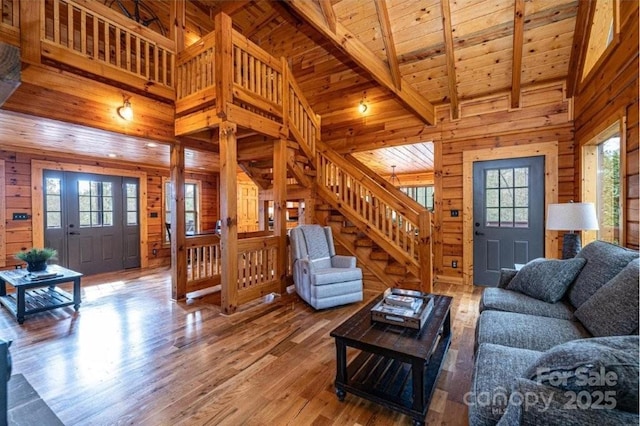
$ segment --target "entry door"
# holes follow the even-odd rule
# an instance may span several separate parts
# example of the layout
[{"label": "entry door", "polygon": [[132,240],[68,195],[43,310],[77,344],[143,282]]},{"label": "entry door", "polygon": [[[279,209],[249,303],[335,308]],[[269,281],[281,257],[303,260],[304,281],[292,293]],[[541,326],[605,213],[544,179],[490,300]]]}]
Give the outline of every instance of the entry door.
[{"label": "entry door", "polygon": [[58,262],[62,265],[85,274],[91,274],[121,270],[128,267],[136,267],[140,265],[139,241],[138,186],[137,179],[100,175],[53,171],[45,171],[44,177],[45,199],[45,245],[55,248],[58,252]]},{"label": "entry door", "polygon": [[523,264],[533,259],[544,255],[544,156],[475,162],[473,167],[474,197],[474,232],[473,236],[474,246],[474,283],[478,285],[495,286],[498,282],[501,268],[514,268],[514,264]]}]

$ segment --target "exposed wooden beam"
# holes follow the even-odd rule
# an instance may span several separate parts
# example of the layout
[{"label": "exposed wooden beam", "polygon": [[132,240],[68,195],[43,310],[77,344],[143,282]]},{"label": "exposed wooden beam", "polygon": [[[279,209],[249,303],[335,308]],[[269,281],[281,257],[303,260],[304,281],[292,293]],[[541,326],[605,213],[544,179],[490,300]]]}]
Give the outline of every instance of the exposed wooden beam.
[{"label": "exposed wooden beam", "polygon": [[275,10],[269,14],[265,14],[258,19],[252,24],[250,29],[244,34],[246,38],[250,39],[251,38],[269,24],[274,19],[279,16],[278,12]]},{"label": "exposed wooden beam", "polygon": [[216,7],[211,9],[212,13],[212,16],[220,12],[222,12],[228,15],[232,15],[250,3],[250,0],[227,0],[223,1],[216,2]]},{"label": "exposed wooden beam", "polygon": [[569,64],[567,80],[567,98],[574,97],[578,88],[579,79],[581,78],[588,44],[589,27],[596,9],[595,2],[587,1],[582,1],[578,3],[578,9]]},{"label": "exposed wooden beam", "polygon": [[334,10],[330,0],[320,0],[319,2],[321,9],[323,15],[327,24],[333,33],[337,32],[336,31],[336,22],[337,22]]},{"label": "exposed wooden beam", "polygon": [[391,73],[384,61],[380,59],[372,52],[351,32],[338,22],[336,22],[336,33],[332,32],[325,22],[323,15],[313,2],[306,0],[288,0],[288,5],[309,24],[317,30],[364,70],[368,73],[381,85],[394,93],[403,104],[407,108],[428,124],[435,124],[434,106],[410,85],[406,81],[402,82],[401,89],[395,86]]},{"label": "exposed wooden beam", "polygon": [[511,108],[519,108],[520,104],[520,97],[522,66],[523,45],[524,25],[524,0],[515,0],[514,11],[514,23],[513,40],[512,73],[511,96]]},{"label": "exposed wooden beam", "polygon": [[398,58],[395,47],[388,11],[385,0],[375,0],[374,2],[376,7],[378,18],[387,56],[387,60],[394,83],[397,89],[401,89],[401,82],[402,80],[400,72]]},{"label": "exposed wooden beam", "polygon": [[445,42],[445,53],[447,69],[447,75],[449,90],[449,95],[451,106],[452,118],[456,120],[459,116],[459,105],[457,93],[457,80],[455,66],[455,60],[453,46],[453,38],[450,7],[449,0],[441,0],[441,9],[443,26],[443,30]]}]

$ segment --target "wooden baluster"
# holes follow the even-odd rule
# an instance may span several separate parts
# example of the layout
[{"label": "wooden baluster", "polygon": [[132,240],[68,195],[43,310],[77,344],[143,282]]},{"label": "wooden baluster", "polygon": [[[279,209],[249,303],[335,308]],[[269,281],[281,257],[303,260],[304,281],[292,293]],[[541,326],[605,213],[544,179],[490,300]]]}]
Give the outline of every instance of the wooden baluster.
[{"label": "wooden baluster", "polygon": [[145,41],[144,46],[145,44],[145,72],[144,77],[148,79],[150,78],[150,46],[148,41]]},{"label": "wooden baluster", "polygon": [[66,3],[67,9],[67,46],[70,50],[74,48],[74,35],[73,12],[73,7],[70,3]]},{"label": "wooden baluster", "polygon": [[87,30],[86,25],[87,15],[85,10],[81,8],[80,27],[80,50],[83,55],[87,55]]},{"label": "wooden baluster", "polygon": [[120,41],[121,37],[121,32],[120,28],[116,27],[115,28],[115,63],[116,67],[120,68],[121,66],[121,45]]},{"label": "wooden baluster", "polygon": [[99,21],[98,17],[94,15],[93,18],[93,56],[92,54],[93,59],[98,60],[100,56],[99,49]]},{"label": "wooden baluster", "polygon": [[140,37],[136,37],[136,74],[140,76],[141,70],[141,57],[142,59],[141,50],[141,41]]},{"label": "wooden baluster", "polygon": [[154,80],[155,82],[159,82],[159,62],[160,64],[159,57],[159,49],[157,45],[153,45],[153,54],[154,62],[153,60],[154,70]]},{"label": "wooden baluster", "polygon": [[129,34],[125,34],[126,38],[125,47],[125,66],[127,71],[131,72],[132,70],[131,55],[132,57],[131,46],[131,35]]}]

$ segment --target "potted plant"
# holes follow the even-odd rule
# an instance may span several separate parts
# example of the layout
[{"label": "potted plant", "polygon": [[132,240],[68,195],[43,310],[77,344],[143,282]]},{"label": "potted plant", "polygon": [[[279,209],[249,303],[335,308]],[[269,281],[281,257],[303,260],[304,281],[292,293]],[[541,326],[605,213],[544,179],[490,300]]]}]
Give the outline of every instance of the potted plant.
[{"label": "potted plant", "polygon": [[57,256],[57,250],[50,248],[33,248],[27,251],[23,251],[19,252],[15,255],[17,259],[21,260],[27,263],[27,270],[30,272],[44,271],[47,267],[47,261],[51,258]]}]

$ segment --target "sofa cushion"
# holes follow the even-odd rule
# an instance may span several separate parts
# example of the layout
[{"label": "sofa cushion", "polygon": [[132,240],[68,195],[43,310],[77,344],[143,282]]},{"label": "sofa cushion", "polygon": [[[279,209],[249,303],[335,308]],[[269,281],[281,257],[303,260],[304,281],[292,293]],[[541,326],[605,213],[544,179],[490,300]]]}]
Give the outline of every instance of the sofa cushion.
[{"label": "sofa cushion", "polygon": [[616,275],[632,260],[638,258],[638,252],[602,241],[597,240],[588,244],[580,251],[576,257],[586,259],[587,263],[579,274],[567,292],[568,299],[576,309],[592,296],[596,291],[610,280]]},{"label": "sofa cushion", "polygon": [[616,405],[608,408],[616,408],[628,411],[638,412],[638,391],[640,370],[639,366],[640,358],[639,348],[640,340],[637,336],[613,336],[578,340],[556,346],[544,353],[524,371],[523,377],[536,381],[541,384],[577,393],[584,391],[595,399],[597,391],[613,397]]},{"label": "sofa cushion", "polygon": [[494,311],[483,311],[479,318],[476,330],[476,344],[490,343],[519,348],[543,351],[547,350],[556,345],[580,338],[592,337],[579,322],[518,313]]},{"label": "sofa cushion", "polygon": [[488,425],[495,425],[506,409],[510,393],[511,384],[516,377],[520,377],[526,370],[543,353],[539,352],[490,344],[482,344],[478,350],[475,362],[471,392],[465,396],[465,403],[469,405],[469,420],[471,426]]},{"label": "sofa cushion", "polygon": [[577,258],[564,260],[537,258],[527,263],[522,268],[509,283],[506,288],[510,290],[518,291],[522,293],[543,301],[551,303],[555,303],[561,299],[569,286],[586,263],[585,259]]},{"label": "sofa cushion", "polygon": [[638,296],[640,292],[639,279],[639,271],[640,259],[634,259],[624,269],[603,286],[577,309],[575,313],[576,318],[595,336],[629,335],[639,327],[639,303]]},{"label": "sofa cushion", "polygon": [[362,280],[362,270],[359,268],[326,268],[324,269],[319,269],[315,270],[311,277],[312,284],[317,286],[322,285],[359,280]]},{"label": "sofa cushion", "polygon": [[511,312],[535,315],[568,320],[575,320],[573,313],[574,309],[570,304],[562,302],[554,303],[548,303],[523,294],[519,292],[498,288],[487,288],[484,289],[479,308],[481,312],[488,310]]},{"label": "sofa cushion", "polygon": [[[523,378],[516,378],[510,391],[514,397],[509,401],[509,405],[505,413],[496,426],[507,426],[518,425],[527,426],[550,425],[573,425],[588,426],[619,425],[638,425],[638,415],[636,414],[616,409],[609,409],[611,400],[608,396],[606,401],[596,393],[591,405],[587,406],[584,398],[579,403],[575,396],[570,391],[566,394],[553,387],[545,386],[533,381]],[[516,398],[515,395],[522,396],[524,398]]]}]

